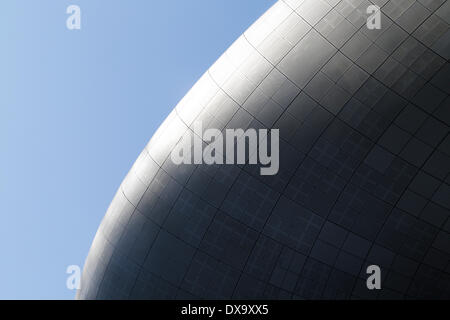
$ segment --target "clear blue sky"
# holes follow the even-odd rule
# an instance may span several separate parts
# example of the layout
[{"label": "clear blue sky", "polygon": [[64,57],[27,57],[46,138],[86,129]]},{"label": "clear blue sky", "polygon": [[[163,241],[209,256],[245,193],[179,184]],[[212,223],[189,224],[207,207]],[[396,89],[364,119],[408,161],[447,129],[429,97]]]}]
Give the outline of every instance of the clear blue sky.
[{"label": "clear blue sky", "polygon": [[[273,4],[275,0],[175,0],[168,1],[130,0],[0,0],[0,299],[72,299],[75,293],[66,288],[66,267],[73,264],[82,266],[100,222],[116,190],[138,155],[159,125],[194,83],[220,55],[249,25]],[[73,3],[82,9],[82,30],[69,31],[66,27],[66,8]]]}]

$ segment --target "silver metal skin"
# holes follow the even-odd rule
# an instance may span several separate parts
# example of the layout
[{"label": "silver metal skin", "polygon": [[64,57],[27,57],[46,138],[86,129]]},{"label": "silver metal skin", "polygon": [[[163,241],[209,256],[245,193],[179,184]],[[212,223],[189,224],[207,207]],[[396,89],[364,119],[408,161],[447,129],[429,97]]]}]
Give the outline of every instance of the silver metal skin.
[{"label": "silver metal skin", "polygon": [[[279,1],[258,20],[214,63],[170,114],[149,142],[118,190],[97,232],[85,264],[77,299],[450,299],[450,64],[450,0],[286,0]],[[280,129],[280,172],[273,176],[260,176],[259,165],[174,165],[169,154],[192,130],[195,121],[201,121],[205,128]],[[379,265],[382,272],[382,290],[368,290],[366,269],[369,265]],[[366,25],[368,5],[381,6],[381,29],[369,30]]]}]

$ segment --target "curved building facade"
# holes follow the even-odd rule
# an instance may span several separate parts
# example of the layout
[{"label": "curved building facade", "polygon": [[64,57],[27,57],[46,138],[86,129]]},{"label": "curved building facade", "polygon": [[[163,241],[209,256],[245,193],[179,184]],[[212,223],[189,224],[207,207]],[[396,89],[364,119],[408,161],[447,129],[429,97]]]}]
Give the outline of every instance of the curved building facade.
[{"label": "curved building facade", "polygon": [[[139,157],[117,192],[96,235],[86,261],[77,299],[405,299],[450,299],[450,64],[450,0],[284,0],[276,3],[239,38],[201,78],[163,123]],[[259,165],[173,164],[171,152],[192,137],[198,140],[193,128],[200,121],[205,129],[279,129],[279,173],[263,177]],[[366,268],[375,264],[381,268],[381,290],[368,290]],[[369,29],[366,24],[370,4],[381,7],[381,29]]]}]

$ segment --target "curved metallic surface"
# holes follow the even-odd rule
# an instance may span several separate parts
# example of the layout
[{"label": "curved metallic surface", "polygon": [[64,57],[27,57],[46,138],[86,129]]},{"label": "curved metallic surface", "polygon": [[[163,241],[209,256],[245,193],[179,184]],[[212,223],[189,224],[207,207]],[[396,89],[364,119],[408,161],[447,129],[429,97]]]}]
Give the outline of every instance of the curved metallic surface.
[{"label": "curved metallic surface", "polygon": [[[84,267],[81,289],[76,296],[81,299],[235,299],[260,298],[283,299],[450,298],[450,97],[450,30],[450,0],[286,0],[278,2],[244,33],[212,66],[166,119],[137,160],[116,194],[96,235]],[[274,176],[261,176],[257,165],[173,165],[169,154],[192,130],[194,121],[201,121],[205,128],[280,128],[280,172]],[[382,269],[382,290],[367,290],[366,267],[377,264]],[[366,28],[367,7],[372,4],[380,5],[382,12],[380,31]]]}]

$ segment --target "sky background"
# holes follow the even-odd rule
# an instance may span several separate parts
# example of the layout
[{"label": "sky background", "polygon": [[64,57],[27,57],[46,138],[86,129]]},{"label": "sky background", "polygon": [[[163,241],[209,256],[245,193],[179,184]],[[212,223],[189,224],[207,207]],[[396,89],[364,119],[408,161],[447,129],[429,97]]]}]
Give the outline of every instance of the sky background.
[{"label": "sky background", "polygon": [[[272,0],[175,0],[168,1],[142,0],[0,0],[0,299],[73,299],[76,293],[66,288],[66,268],[70,265],[83,265],[96,231],[117,189],[139,154],[158,127],[178,102],[209,67],[248,27],[276,1]],[[66,8],[73,4],[81,7],[81,30],[67,30],[66,25]]]}]

